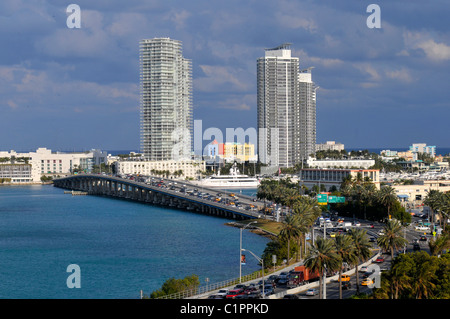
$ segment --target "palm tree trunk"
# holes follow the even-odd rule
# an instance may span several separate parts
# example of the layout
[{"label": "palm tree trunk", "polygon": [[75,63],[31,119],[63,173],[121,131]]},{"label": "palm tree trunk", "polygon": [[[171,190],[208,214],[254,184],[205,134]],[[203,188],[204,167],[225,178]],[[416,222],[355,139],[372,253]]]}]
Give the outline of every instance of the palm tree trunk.
[{"label": "palm tree trunk", "polygon": [[322,295],[323,293],[322,288],[323,290],[323,283],[322,285],[323,279],[323,275],[322,273],[319,277],[319,299],[322,299]]},{"label": "palm tree trunk", "polygon": [[359,274],[358,269],[359,259],[358,257],[358,261],[356,265],[355,264],[356,280],[356,293],[359,294]]},{"label": "palm tree trunk", "polygon": [[341,280],[342,272],[342,266],[341,269],[339,271],[338,284],[339,282],[339,299],[342,299],[342,284]]}]

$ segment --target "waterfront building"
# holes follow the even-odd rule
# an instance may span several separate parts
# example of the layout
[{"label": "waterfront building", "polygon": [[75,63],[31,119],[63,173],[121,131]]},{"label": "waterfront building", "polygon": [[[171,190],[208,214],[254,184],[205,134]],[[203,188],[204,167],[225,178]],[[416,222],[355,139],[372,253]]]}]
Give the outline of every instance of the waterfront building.
[{"label": "waterfront building", "polygon": [[314,158],[309,157],[306,162],[310,168],[360,168],[367,169],[375,165],[375,160],[371,159],[330,159],[318,160]]},{"label": "waterfront building", "polygon": [[188,160],[152,161],[142,161],[138,160],[134,161],[129,160],[121,161],[117,161],[115,164],[116,170],[116,174],[121,175],[130,175],[153,176],[165,175],[158,173],[165,171],[169,171],[170,178],[174,178],[174,177],[182,179],[191,178],[197,178],[200,174],[200,172],[206,171],[206,165],[204,161]]},{"label": "waterfront building", "polygon": [[318,151],[342,151],[346,148],[344,148],[344,144],[340,143],[336,143],[335,141],[327,141],[326,143],[316,144],[315,149],[316,153]]},{"label": "waterfront building", "polygon": [[301,71],[299,67],[299,58],[291,56],[290,44],[286,43],[275,48],[265,50],[265,56],[257,59],[257,112],[258,134],[258,158],[262,163],[277,167],[293,167],[315,151],[316,137],[316,87],[311,77],[311,68]]},{"label": "waterfront building", "polygon": [[367,176],[372,182],[378,190],[380,188],[380,184],[379,169],[330,169],[310,168],[300,170],[300,184],[310,188],[316,185],[324,185],[327,191],[334,185],[338,190],[344,178],[350,176],[354,179],[356,179],[360,173],[360,177],[364,180]]},{"label": "waterfront building", "polygon": [[[424,143],[416,143],[409,146],[409,150],[413,153],[425,153],[433,157],[436,155],[436,146],[428,146]],[[413,158],[416,159],[418,158]]]},{"label": "waterfront building", "polygon": [[6,164],[0,163],[0,184],[5,183],[29,183],[33,182],[31,174],[32,170],[31,164]]},{"label": "waterfront building", "polygon": [[150,161],[162,161],[191,158],[192,152],[193,121],[192,100],[192,65],[191,60],[184,58],[182,54],[182,45],[180,41],[167,38],[155,38],[140,40],[140,140],[141,150],[145,158]]},{"label": "waterfront building", "polygon": [[[24,174],[22,178],[17,178],[14,182],[40,182],[42,176],[62,176],[73,173],[75,170],[79,170],[87,172],[91,172],[95,164],[98,166],[103,163],[107,163],[107,153],[100,150],[93,150],[85,152],[73,152],[69,153],[61,152],[52,152],[52,150],[45,148],[39,148],[34,152],[19,153],[13,150],[8,152],[4,151],[0,151],[0,158],[9,159],[8,163],[3,161],[3,165],[23,164],[27,164],[31,165],[31,181],[24,181],[27,179],[28,169],[22,171]],[[19,172],[16,166],[13,171]]]}]

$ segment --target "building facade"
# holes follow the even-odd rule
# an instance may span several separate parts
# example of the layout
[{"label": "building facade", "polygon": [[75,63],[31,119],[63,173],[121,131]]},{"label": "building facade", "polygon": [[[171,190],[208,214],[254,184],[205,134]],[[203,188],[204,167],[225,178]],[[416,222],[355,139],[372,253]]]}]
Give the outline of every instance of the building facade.
[{"label": "building facade", "polygon": [[304,185],[309,188],[315,185],[324,185],[327,191],[334,185],[338,190],[343,180],[349,176],[356,179],[359,173],[363,181],[367,176],[372,181],[377,189],[380,189],[380,181],[379,170],[373,169],[329,169],[311,168],[306,169],[302,169],[299,176],[300,184]]},{"label": "building facade", "polygon": [[262,163],[278,167],[292,167],[315,151],[316,135],[316,87],[311,78],[311,69],[300,71],[299,66],[299,58],[291,56],[290,44],[284,44],[278,47],[265,50],[265,56],[257,59],[257,102],[258,144],[258,158]]},{"label": "building facade", "polygon": [[182,45],[180,41],[167,38],[155,38],[153,39],[145,39],[140,42],[140,137],[141,151],[146,159],[150,161],[164,161],[190,158],[192,151],[193,122],[192,99],[192,65],[191,60],[184,58],[182,54]]},{"label": "building facade", "polygon": [[425,153],[433,157],[436,155],[436,146],[428,146],[424,143],[415,143],[410,146],[409,149],[412,153]]},{"label": "building facade", "polygon": [[327,141],[326,143],[316,144],[315,152],[316,151],[341,151],[345,150],[344,146],[345,145],[341,143],[337,143],[334,141]]},{"label": "building facade", "polygon": [[19,153],[12,150],[9,152],[0,152],[0,158],[9,158],[10,162],[4,164],[17,164],[17,158],[24,162],[19,164],[26,164],[31,166],[31,181],[25,181],[28,170],[27,168],[24,172],[24,178],[20,181],[17,178],[17,182],[41,182],[41,176],[54,176],[71,174],[76,170],[81,170],[89,173],[95,165],[107,164],[107,153],[100,150],[93,150],[85,152],[75,152],[71,153],[57,152],[52,152],[52,150],[45,148],[38,148],[35,152]]},{"label": "building facade", "polygon": [[[184,160],[174,160],[172,161],[118,161],[115,163],[116,167],[116,173],[120,175],[131,175],[154,176],[165,175],[163,174],[158,174],[164,171],[168,171],[172,178],[174,177],[183,179],[190,178],[194,178],[200,176],[200,171],[202,172],[206,171],[206,165],[204,161]],[[181,174],[176,174],[176,172],[180,172]]]},{"label": "building facade", "polygon": [[375,160],[371,159],[334,159],[318,160],[314,158],[309,158],[306,162],[310,168],[360,168],[367,169],[375,165]]}]

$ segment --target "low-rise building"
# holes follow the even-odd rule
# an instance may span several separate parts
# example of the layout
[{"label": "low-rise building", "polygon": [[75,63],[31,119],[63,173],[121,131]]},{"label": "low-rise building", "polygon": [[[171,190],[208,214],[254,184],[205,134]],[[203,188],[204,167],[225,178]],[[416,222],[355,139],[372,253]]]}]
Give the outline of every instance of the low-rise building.
[{"label": "low-rise building", "polygon": [[195,178],[199,176],[199,172],[203,172],[207,169],[204,161],[186,160],[181,160],[177,161],[173,160],[167,161],[127,161],[117,161],[115,164],[117,174],[122,175],[132,175],[153,176],[164,175],[163,171],[168,171],[172,178],[179,178],[183,179],[190,178]]},{"label": "low-rise building", "polygon": [[372,181],[377,189],[380,189],[379,170],[377,169],[329,169],[311,168],[306,169],[302,169],[299,176],[300,184],[304,185],[309,188],[315,185],[325,185],[327,192],[334,185],[338,190],[344,178],[350,176],[355,179],[360,175],[363,180],[367,177]]},{"label": "low-rise building", "polygon": [[340,151],[344,150],[344,144],[340,143],[336,143],[335,141],[327,141],[326,143],[316,144],[315,152],[316,151],[325,151],[329,150],[334,151],[332,150]]},{"label": "low-rise building", "polygon": [[407,185],[392,185],[397,195],[402,202],[406,202],[420,204],[427,197],[428,193],[432,190],[437,190],[443,192],[450,192],[450,180],[415,180],[413,184]]},{"label": "low-rise building", "polygon": [[34,152],[23,152],[23,153],[12,150],[8,152],[4,151],[0,151],[0,158],[9,159],[9,163],[4,161],[4,164],[17,164],[17,159],[23,160],[25,164],[31,165],[31,182],[40,182],[42,176],[58,176],[70,174],[77,170],[88,172],[92,170],[94,165],[99,165],[107,162],[107,153],[99,150],[93,150],[85,152],[75,152],[71,153],[59,152],[53,152],[49,149],[45,148],[39,148]]},{"label": "low-rise building", "polygon": [[306,162],[310,168],[360,168],[367,169],[375,165],[375,160],[371,159],[330,159],[318,160],[314,158],[309,157]]}]

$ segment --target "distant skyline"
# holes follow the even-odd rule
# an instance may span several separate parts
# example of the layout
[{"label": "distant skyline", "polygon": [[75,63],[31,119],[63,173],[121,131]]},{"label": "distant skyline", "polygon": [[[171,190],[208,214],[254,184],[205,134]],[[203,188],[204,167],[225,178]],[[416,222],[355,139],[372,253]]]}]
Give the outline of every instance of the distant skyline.
[{"label": "distant skyline", "polygon": [[[379,1],[373,2],[324,0],[319,2],[310,0],[188,1],[131,0],[126,2],[117,0],[75,1],[81,7],[81,29],[69,29],[66,24],[68,3],[55,0],[28,1],[22,0],[5,0],[0,3],[0,133],[0,150],[34,150],[40,146],[62,151],[100,148],[106,150],[139,150],[139,40],[166,36],[183,42],[183,57],[192,60],[193,94],[193,118],[203,121],[203,128],[216,127],[220,129],[257,127],[256,84],[256,60],[264,55],[264,49],[291,42],[292,55],[300,58],[300,69],[314,66],[314,82],[320,87],[317,93],[317,143],[333,140],[345,144],[346,148],[406,148],[413,143],[424,143],[442,148],[450,147],[449,131],[450,105],[450,32],[448,20],[450,2],[441,0],[426,3],[421,1]],[[377,3],[381,9],[381,29],[368,29],[366,7],[371,3]]]}]

